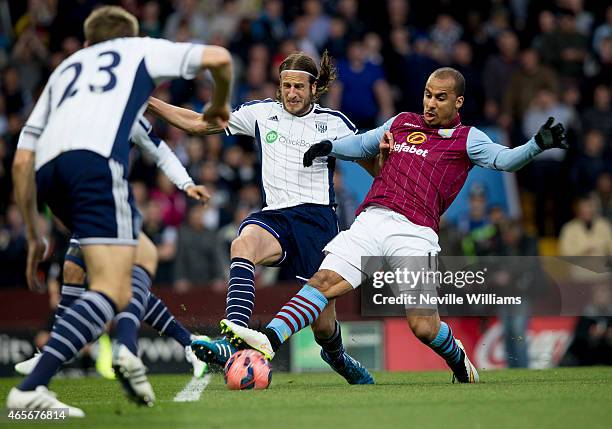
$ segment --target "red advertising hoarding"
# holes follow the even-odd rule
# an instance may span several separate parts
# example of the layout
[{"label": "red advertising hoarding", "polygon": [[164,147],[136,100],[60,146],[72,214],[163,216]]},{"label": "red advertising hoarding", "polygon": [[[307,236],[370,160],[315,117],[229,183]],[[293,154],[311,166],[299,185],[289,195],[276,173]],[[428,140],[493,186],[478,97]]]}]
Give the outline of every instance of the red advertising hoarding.
[{"label": "red advertising hoarding", "polygon": [[[414,371],[447,369],[445,362],[417,339],[410,331],[405,318],[389,318],[384,321],[385,369],[393,371]],[[501,323],[495,318],[446,318],[445,321],[452,327],[454,335],[461,340],[477,368],[493,369],[506,367],[505,355]],[[569,346],[576,321],[576,317],[537,317],[531,319],[527,334],[530,368],[544,368],[556,366]]]}]

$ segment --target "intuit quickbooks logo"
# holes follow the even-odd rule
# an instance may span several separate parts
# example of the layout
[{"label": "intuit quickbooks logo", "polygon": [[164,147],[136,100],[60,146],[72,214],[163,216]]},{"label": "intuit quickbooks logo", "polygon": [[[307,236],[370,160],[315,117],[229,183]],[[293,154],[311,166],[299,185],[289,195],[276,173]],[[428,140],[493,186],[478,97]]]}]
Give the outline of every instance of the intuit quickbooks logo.
[{"label": "intuit quickbooks logo", "polygon": [[275,131],[270,131],[266,134],[265,138],[266,142],[272,144],[270,143],[274,143],[277,139],[278,137],[278,133]]},{"label": "intuit quickbooks logo", "polygon": [[265,141],[269,144],[275,143],[277,140],[281,144],[288,144],[293,146],[308,147],[315,142],[306,141],[302,139],[300,140],[294,139],[290,139],[282,135],[275,131],[269,131],[265,136]]}]

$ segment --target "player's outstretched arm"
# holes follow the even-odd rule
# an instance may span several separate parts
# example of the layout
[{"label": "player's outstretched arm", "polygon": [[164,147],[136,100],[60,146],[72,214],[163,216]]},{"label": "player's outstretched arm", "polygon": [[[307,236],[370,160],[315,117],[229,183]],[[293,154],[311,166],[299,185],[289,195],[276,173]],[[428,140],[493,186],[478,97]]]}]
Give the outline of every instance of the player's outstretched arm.
[{"label": "player's outstretched arm", "polygon": [[185,192],[189,197],[204,203],[210,199],[210,195],[207,189],[202,185],[196,185],[183,165],[176,155],[165,142],[156,135],[151,125],[144,116],[139,118],[130,138],[133,143],[137,145],[154,160],[156,164],[174,185]]},{"label": "player's outstretched arm", "polygon": [[304,154],[304,159],[303,161],[304,167],[310,167],[316,158],[329,155],[348,161],[353,161],[358,159],[373,158],[378,152],[378,140],[375,134],[376,129],[371,130],[366,133],[349,136],[333,141],[326,140],[313,144]]},{"label": "player's outstretched arm", "polygon": [[472,128],[469,133],[467,143],[468,156],[473,163],[482,167],[505,171],[513,172],[518,170],[527,164],[536,156],[544,150],[555,148],[560,148],[567,149],[566,135],[563,125],[559,123],[553,126],[554,118],[550,117],[542,126],[536,135],[524,144],[515,148],[511,149],[499,144],[494,143],[486,134],[476,128]]},{"label": "player's outstretched arm", "polygon": [[184,191],[188,197],[203,202],[201,203],[206,203],[211,197],[210,193],[205,186],[201,185],[191,184],[184,188]]},{"label": "player's outstretched arm", "polygon": [[232,71],[232,61],[230,53],[224,48],[218,46],[204,45],[199,62],[196,68],[209,70],[215,83],[212,99],[207,105],[202,114],[165,103],[160,100],[151,98],[148,105],[149,111],[191,134],[206,134],[219,132],[227,126],[230,113],[229,102]]},{"label": "player's outstretched arm", "polygon": [[230,95],[232,72],[232,60],[231,55],[225,48],[217,46],[205,45],[202,55],[202,67],[209,69],[214,79],[215,85],[211,102],[204,108],[203,115],[203,119],[207,122],[223,129],[227,127],[230,113],[229,103]]},{"label": "player's outstretched arm", "polygon": [[553,126],[554,121],[554,117],[549,117],[546,123],[542,125],[534,137],[535,140],[540,149],[545,150],[552,148],[559,148],[568,149],[569,147],[565,130],[563,124],[559,123]]},{"label": "player's outstretched arm", "polygon": [[34,166],[35,152],[28,150],[18,148],[15,155],[12,168],[12,175],[14,186],[14,194],[17,205],[20,210],[24,220],[28,249],[26,271],[26,278],[29,289],[34,291],[43,290],[37,279],[37,268],[44,255],[46,247],[42,237],[38,231],[37,222],[36,182],[34,176]]},{"label": "player's outstretched arm", "polygon": [[154,97],[150,97],[148,101],[147,110],[156,116],[191,135],[203,135],[214,134],[222,132],[223,128],[214,123],[205,122],[202,114],[191,110],[172,105]]},{"label": "player's outstretched arm", "polygon": [[311,166],[315,158],[329,155],[344,160],[354,160],[372,158],[379,153],[379,144],[383,137],[385,132],[389,130],[393,121],[396,118],[391,118],[381,126],[361,134],[347,136],[333,141],[325,140],[311,146],[304,155],[303,164],[306,168]]}]

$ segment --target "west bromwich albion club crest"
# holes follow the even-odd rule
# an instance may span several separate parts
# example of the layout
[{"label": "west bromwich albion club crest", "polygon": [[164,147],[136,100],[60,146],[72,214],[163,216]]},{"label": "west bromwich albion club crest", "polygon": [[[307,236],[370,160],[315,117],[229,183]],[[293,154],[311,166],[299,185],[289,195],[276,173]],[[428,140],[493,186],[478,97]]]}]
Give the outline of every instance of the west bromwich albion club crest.
[{"label": "west bromwich albion club crest", "polygon": [[315,125],[318,132],[321,133],[325,133],[327,130],[327,123],[315,121]]}]

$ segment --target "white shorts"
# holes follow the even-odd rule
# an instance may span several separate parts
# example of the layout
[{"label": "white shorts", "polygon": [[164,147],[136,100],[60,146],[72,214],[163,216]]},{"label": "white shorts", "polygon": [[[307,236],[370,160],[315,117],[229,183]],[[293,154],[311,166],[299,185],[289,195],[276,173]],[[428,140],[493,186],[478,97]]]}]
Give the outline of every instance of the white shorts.
[{"label": "white shorts", "polygon": [[356,219],[349,229],[338,234],[324,249],[328,254],[323,261],[320,268],[335,271],[356,288],[365,280],[368,274],[363,268],[363,257],[406,257],[423,256],[424,269],[432,268],[430,263],[427,267],[427,259],[436,256],[441,250],[438,244],[438,236],[431,228],[417,225],[409,221],[405,216],[386,208],[378,206],[372,206],[365,209]]}]

